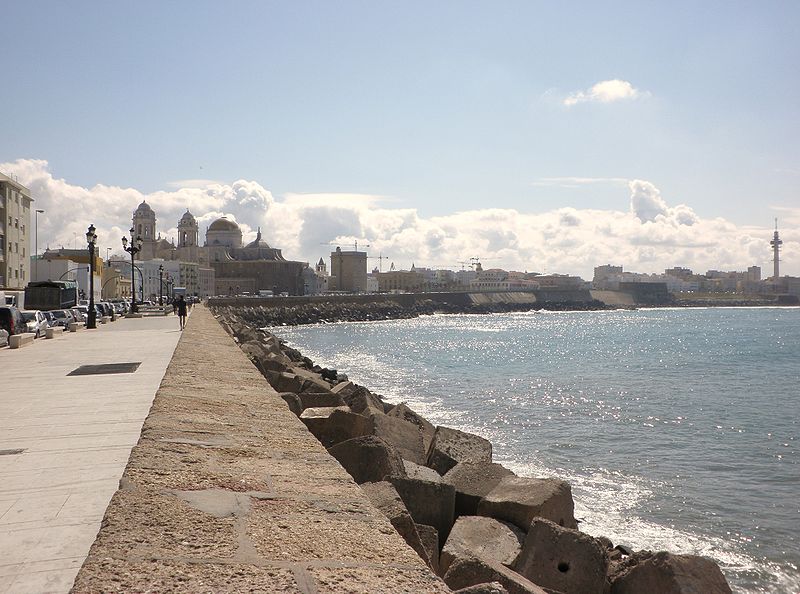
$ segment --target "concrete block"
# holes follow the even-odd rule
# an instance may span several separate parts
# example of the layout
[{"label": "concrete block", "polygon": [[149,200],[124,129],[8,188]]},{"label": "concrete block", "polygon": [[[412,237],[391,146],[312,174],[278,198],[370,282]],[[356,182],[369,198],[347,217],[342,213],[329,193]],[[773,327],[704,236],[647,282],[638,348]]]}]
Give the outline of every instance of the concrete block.
[{"label": "concrete block", "polygon": [[[336,459],[358,484],[381,481],[391,475],[403,476],[405,472],[403,467],[402,460],[396,450],[389,444],[374,436],[371,435],[348,440],[335,445],[327,450]],[[409,509],[413,519],[413,511]]]},{"label": "concrete block", "polygon": [[[513,567],[516,571],[528,579],[543,587],[569,594],[604,594],[609,560],[604,547],[592,537],[575,530],[564,528],[548,520],[537,518],[531,524],[519,557]],[[665,590],[656,589],[643,591],[663,592]]]},{"label": "concrete block", "polygon": [[421,431],[418,426],[401,418],[389,416],[382,414],[371,414],[373,425],[373,434],[390,443],[397,449],[403,458],[420,465],[425,464],[426,458]]},{"label": "concrete block", "polygon": [[64,327],[60,326],[55,327],[50,327],[46,329],[46,339],[51,339],[56,338],[62,336],[64,331]]},{"label": "concrete block", "polygon": [[458,463],[467,461],[474,462],[492,462],[492,447],[491,442],[479,436],[447,427],[437,426],[431,446],[427,465],[437,471],[441,475],[445,474]]},{"label": "concrete block", "polygon": [[437,575],[441,575],[440,570],[440,548],[438,535],[438,531],[435,527],[423,524],[416,524],[416,528],[421,542],[426,552],[428,559],[428,565]]},{"label": "concrete block", "polygon": [[690,555],[676,555],[665,552],[654,553],[646,551],[633,554],[626,562],[627,567],[612,580],[611,594],[638,594],[642,592],[657,592],[661,594],[731,594],[731,589],[717,564],[709,558]]},{"label": "concrete block", "polygon": [[331,447],[347,440],[368,435],[372,435],[373,429],[372,419],[352,412],[346,405],[338,407],[330,407],[308,408],[301,413],[300,418],[312,434],[327,448]]},{"label": "concrete block", "polygon": [[8,347],[11,349],[16,349],[24,347],[33,344],[35,336],[35,333],[22,333],[8,336]]},{"label": "concrete block", "polygon": [[479,502],[477,511],[479,515],[487,516],[511,522],[524,531],[528,530],[534,518],[541,517],[552,521],[566,528],[577,528],[577,523],[574,517],[574,503],[572,498],[570,485],[564,481],[552,478],[525,478],[513,476],[506,476]]},{"label": "concrete block", "polygon": [[548,594],[544,589],[498,562],[480,559],[471,555],[454,559],[443,578],[446,584],[453,590],[457,590],[486,583],[497,582],[501,584],[509,594]]},{"label": "concrete block", "polygon": [[394,485],[415,522],[432,526],[438,530],[439,548],[443,546],[450,532],[454,520],[455,492],[452,486],[443,483],[410,478],[402,475],[389,476],[390,482]]},{"label": "concrete block", "polygon": [[[441,572],[446,573],[454,558],[471,555],[482,559],[497,561],[510,568],[513,566],[522,549],[522,544],[526,535],[514,525],[491,518],[476,516],[463,516],[456,521],[441,552],[440,561]],[[534,582],[543,585],[539,582]]]},{"label": "concrete block", "polygon": [[320,390],[321,391],[303,391],[298,394],[303,409],[309,408],[326,407],[337,407],[346,406],[344,401],[340,396],[329,391],[324,392]]},{"label": "concrete block", "polygon": [[356,389],[349,393],[338,392],[343,398],[352,411],[356,413],[368,416],[371,414],[384,414],[382,401],[375,395],[371,393],[368,389],[362,386],[357,386]]},{"label": "concrete block", "polygon": [[[415,524],[403,502],[393,485],[387,481],[362,483],[361,487],[373,505],[387,517],[392,525],[410,547],[431,567],[429,552],[424,546],[421,540]],[[436,551],[438,558],[438,547]]]},{"label": "concrete block", "polygon": [[406,403],[402,402],[386,412],[387,416],[401,418],[418,426],[422,432],[423,444],[423,449],[427,457],[435,432],[435,426],[411,409]]},{"label": "concrete block", "polygon": [[99,319],[100,323],[105,324],[109,323],[111,320],[110,316],[101,316]]},{"label": "concrete block", "polygon": [[443,482],[442,477],[435,471],[425,466],[420,465],[405,459],[403,461],[407,476],[410,478],[425,480],[433,482]]},{"label": "concrete block", "polygon": [[76,332],[84,328],[84,324],[77,322],[71,322],[73,323],[69,323],[68,330],[69,328],[69,332]]},{"label": "concrete block", "polygon": [[442,479],[447,483],[453,485],[456,491],[456,516],[476,515],[479,502],[485,496],[506,476],[514,476],[513,472],[496,463],[478,462],[461,462],[446,473]]}]

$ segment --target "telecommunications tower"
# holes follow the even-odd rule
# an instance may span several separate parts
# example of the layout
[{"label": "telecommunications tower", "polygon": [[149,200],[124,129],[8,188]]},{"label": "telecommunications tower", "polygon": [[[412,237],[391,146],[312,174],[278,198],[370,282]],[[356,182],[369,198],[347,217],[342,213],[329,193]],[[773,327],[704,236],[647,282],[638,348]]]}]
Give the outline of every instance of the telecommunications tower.
[{"label": "telecommunications tower", "polygon": [[769,242],[773,249],[773,266],[774,264],[773,280],[776,281],[779,279],[779,253],[780,247],[783,242],[779,237],[777,225],[777,217],[775,220],[775,229],[773,239]]}]

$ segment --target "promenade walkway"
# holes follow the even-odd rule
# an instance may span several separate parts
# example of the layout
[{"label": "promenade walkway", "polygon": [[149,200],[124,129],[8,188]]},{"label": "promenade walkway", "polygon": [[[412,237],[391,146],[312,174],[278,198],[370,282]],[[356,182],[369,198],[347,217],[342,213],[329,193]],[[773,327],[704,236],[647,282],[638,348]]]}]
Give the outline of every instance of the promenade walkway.
[{"label": "promenade walkway", "polygon": [[[139,439],[142,427],[179,339],[178,319],[171,316],[120,320],[51,340],[37,339],[33,345],[18,350],[0,349],[0,594],[49,593],[68,592],[97,535],[104,514],[112,495],[116,492],[131,451]],[[67,375],[80,366],[140,362],[134,373]]]}]

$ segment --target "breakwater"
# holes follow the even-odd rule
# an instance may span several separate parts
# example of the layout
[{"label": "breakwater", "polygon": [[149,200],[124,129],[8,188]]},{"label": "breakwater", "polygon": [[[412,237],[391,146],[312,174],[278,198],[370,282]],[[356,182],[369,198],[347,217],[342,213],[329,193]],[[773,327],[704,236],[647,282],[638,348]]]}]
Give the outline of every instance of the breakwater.
[{"label": "breakwater", "polygon": [[632,306],[633,302],[629,296],[608,292],[616,300],[608,304],[596,298],[587,290],[570,291],[446,293],[335,295],[275,298],[213,298],[208,301],[210,307],[234,310],[237,316],[258,327],[336,322],[341,321],[362,321],[411,318],[439,313],[453,314],[458,313],[479,314],[548,309],[553,311],[576,310],[596,310]]},{"label": "breakwater", "polygon": [[[391,404],[367,388],[342,379],[334,370],[317,368],[311,360],[280,342],[277,337],[245,323],[237,309],[218,309],[228,328],[271,384],[279,391],[289,406],[370,495],[374,503],[388,515],[410,546],[453,588],[498,580],[510,591],[540,592],[536,586],[564,592],[645,592],[642,580],[650,580],[650,591],[680,591],[730,592],[716,565],[704,558],[629,550],[601,537],[594,538],[577,531],[570,486],[556,477],[522,478],[492,461],[492,444],[479,436],[445,427],[436,427],[403,403]],[[676,575],[691,582],[668,583]]]}]

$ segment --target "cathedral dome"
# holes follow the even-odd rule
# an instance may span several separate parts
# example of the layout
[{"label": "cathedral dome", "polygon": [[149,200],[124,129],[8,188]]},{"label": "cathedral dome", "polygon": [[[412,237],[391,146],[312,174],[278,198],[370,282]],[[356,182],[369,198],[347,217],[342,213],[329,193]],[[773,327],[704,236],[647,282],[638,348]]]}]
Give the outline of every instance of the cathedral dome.
[{"label": "cathedral dome", "polygon": [[183,215],[180,220],[180,224],[185,225],[187,224],[194,225],[196,224],[196,220],[194,216],[190,212],[188,209]]},{"label": "cathedral dome", "polygon": [[155,216],[155,214],[151,207],[144,201],[139,205],[134,213],[134,216]]},{"label": "cathedral dome", "polygon": [[261,232],[259,227],[257,232],[257,236],[255,240],[246,246],[246,248],[262,248],[271,249],[269,245],[264,241],[262,239]]},{"label": "cathedral dome", "polygon": [[239,226],[234,222],[230,220],[225,217],[221,217],[213,222],[211,224],[208,228],[208,231],[240,231]]}]

